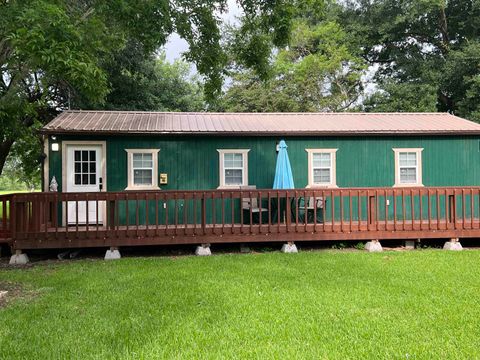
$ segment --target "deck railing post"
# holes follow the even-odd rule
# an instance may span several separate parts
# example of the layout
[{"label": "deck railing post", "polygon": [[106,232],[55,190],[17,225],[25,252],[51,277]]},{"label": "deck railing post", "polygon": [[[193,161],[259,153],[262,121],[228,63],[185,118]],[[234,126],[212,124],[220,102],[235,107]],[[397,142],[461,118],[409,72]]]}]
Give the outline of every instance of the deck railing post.
[{"label": "deck railing post", "polygon": [[17,240],[16,239],[16,197],[17,196],[13,195],[10,201],[9,226],[10,226],[11,236],[13,241]]},{"label": "deck railing post", "polygon": [[286,224],[286,231],[289,232],[289,228],[291,224],[291,200],[289,196],[288,189],[285,193],[286,205],[286,212],[285,216]]},{"label": "deck railing post", "polygon": [[201,202],[201,224],[203,235],[207,234],[206,233],[206,193],[204,192],[202,193]]},{"label": "deck railing post", "polygon": [[108,225],[109,229],[114,229],[115,225],[115,201],[113,200],[109,200],[108,203]]}]

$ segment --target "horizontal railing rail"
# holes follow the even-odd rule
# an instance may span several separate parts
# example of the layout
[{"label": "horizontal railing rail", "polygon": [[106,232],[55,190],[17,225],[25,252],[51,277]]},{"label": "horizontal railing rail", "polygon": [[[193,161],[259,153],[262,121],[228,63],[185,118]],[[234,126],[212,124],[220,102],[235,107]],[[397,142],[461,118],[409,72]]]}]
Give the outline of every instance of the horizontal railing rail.
[{"label": "horizontal railing rail", "polygon": [[217,242],[237,242],[287,240],[321,240],[344,239],[443,237],[480,236],[480,187],[411,187],[407,188],[363,188],[278,190],[268,189],[217,190],[139,191],[77,193],[24,193],[11,195],[2,202],[6,220],[2,222],[17,248],[134,245]]}]

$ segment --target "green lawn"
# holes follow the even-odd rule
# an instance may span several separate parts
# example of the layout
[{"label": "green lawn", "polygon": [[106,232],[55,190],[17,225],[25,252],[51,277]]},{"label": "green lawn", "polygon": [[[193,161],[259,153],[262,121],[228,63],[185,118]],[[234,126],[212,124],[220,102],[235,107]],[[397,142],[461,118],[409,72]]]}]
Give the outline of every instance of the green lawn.
[{"label": "green lawn", "polygon": [[0,190],[0,195],[3,195],[15,193],[25,193],[30,192],[32,191],[26,190]]},{"label": "green lawn", "polygon": [[271,359],[294,358],[376,358],[415,359],[480,358],[480,251],[472,250],[459,253],[436,250],[418,250],[409,252],[387,252],[376,254],[348,251],[325,251],[305,252],[294,255],[276,253],[221,255],[209,257],[192,257],[125,258],[118,261],[84,260],[38,265],[24,269],[0,268],[0,287],[20,285],[24,290],[0,310],[0,358],[10,359],[21,358],[182,358],[252,358]]}]

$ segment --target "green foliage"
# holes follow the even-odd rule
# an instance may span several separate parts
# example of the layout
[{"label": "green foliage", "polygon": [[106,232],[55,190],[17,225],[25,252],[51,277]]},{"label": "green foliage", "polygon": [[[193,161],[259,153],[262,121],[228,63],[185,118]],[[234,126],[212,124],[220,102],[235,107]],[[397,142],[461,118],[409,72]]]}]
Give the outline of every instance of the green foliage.
[{"label": "green foliage", "polygon": [[[331,15],[327,20],[323,12],[302,13],[294,20],[289,45],[278,50],[271,62],[260,65],[271,72],[266,80],[251,72],[243,71],[240,65],[239,71],[234,72],[232,86],[227,90],[223,100],[223,109],[227,111],[296,111],[300,112],[323,111],[340,111],[350,108],[358,99],[362,91],[361,77],[365,70],[364,60],[356,55],[350,43],[348,34],[344,30],[335,20],[335,15]],[[267,46],[266,43],[259,43],[257,47]],[[240,45],[234,43],[233,48]],[[239,37],[233,36],[236,41]],[[249,63],[240,62],[241,65]]]},{"label": "green foliage", "polygon": [[272,49],[280,49],[285,47],[290,44],[290,37],[294,24],[294,19],[304,16],[319,16],[324,11],[325,5],[325,0],[280,0],[267,2],[263,2],[262,7],[262,13],[259,15],[252,11],[254,4],[254,0],[243,1],[242,8],[245,11],[242,17],[240,26],[231,34],[229,39],[230,57],[239,65],[244,68],[252,68],[260,79],[265,80],[271,76],[271,70],[270,57],[272,54]]},{"label": "green foliage", "polygon": [[332,249],[342,250],[346,248],[347,248],[347,244],[346,244],[343,242],[336,242],[333,246],[332,244]]},{"label": "green foliage", "polygon": [[359,243],[355,244],[354,248],[358,250],[365,250],[365,243],[363,242],[357,242]]},{"label": "green foliage", "polygon": [[480,2],[473,0],[450,1],[428,0],[421,1],[413,0],[400,1],[394,0],[354,0],[343,3],[341,22],[356,44],[357,48],[362,50],[364,58],[377,69],[375,80],[378,86],[378,94],[374,94],[366,104],[366,110],[387,111],[449,111],[473,120],[480,120],[478,105],[478,78],[480,74],[480,53],[478,43],[478,32],[480,28]]},{"label": "green foliage", "polygon": [[[147,0],[143,1],[125,0],[102,1],[68,0],[40,0],[28,1],[13,0],[0,2],[0,174],[12,149],[25,147],[15,142],[34,143],[31,138],[36,124],[43,124],[53,118],[58,111],[72,105],[93,108],[132,108],[148,110],[187,110],[204,108],[200,91],[204,90],[206,99],[212,102],[221,90],[227,57],[220,41],[220,14],[228,9],[226,0],[202,0],[186,1]],[[243,0],[239,2],[247,17],[260,27],[244,29],[272,38],[275,45],[287,41],[290,25],[290,2],[267,2],[256,0]],[[166,41],[174,30],[190,44],[184,58],[195,63],[198,71],[206,82],[202,89],[195,80],[187,79],[186,66],[182,64],[166,65],[163,58],[156,62],[152,56]],[[29,164],[25,164],[25,174],[33,174],[31,167],[35,164],[38,174],[38,146],[33,146],[37,153],[29,152]],[[265,48],[255,58],[268,57],[271,51]]]},{"label": "green foliage", "polygon": [[87,359],[298,359],[475,359],[480,356],[478,319],[480,315],[478,266],[480,255],[478,250],[456,253],[433,250],[373,253],[344,251],[303,252],[290,257],[280,253],[229,255],[217,255],[206,258],[188,256],[125,258],[110,263],[103,260],[49,261],[35,264],[28,268],[0,270],[0,289],[12,290],[7,294],[7,305],[0,309],[0,342],[3,359],[52,359],[64,358]]},{"label": "green foliage", "polygon": [[40,176],[35,173],[34,175],[26,176],[22,169],[22,165],[19,160],[18,160],[13,157],[10,158],[12,159],[5,164],[3,172],[0,176],[0,195],[4,192],[30,191],[40,189]]},{"label": "green foliage", "polygon": [[105,103],[101,105],[93,103],[84,102],[80,99],[75,105],[81,108],[113,110],[169,111],[202,111],[205,107],[203,92],[203,86],[197,75],[190,75],[190,65],[183,61],[177,60],[172,64],[167,61],[163,52],[156,54],[146,54],[140,43],[130,41],[125,48],[115,54],[112,60],[103,65],[110,81],[110,91],[106,98]]},{"label": "green foliage", "polygon": [[480,123],[480,43],[477,41],[473,41],[466,44],[457,50],[452,50],[446,60],[443,70],[442,78],[440,80],[440,86],[442,90],[442,94],[448,96],[454,107],[460,115],[465,116]]},{"label": "green foliage", "polygon": [[[34,181],[39,172],[38,165],[40,142],[36,137],[35,132],[39,125],[52,118],[58,107],[64,106],[68,92],[72,91],[94,101],[102,101],[108,90],[106,75],[99,65],[98,55],[110,51],[112,41],[116,40],[116,36],[109,36],[98,20],[100,15],[87,16],[82,10],[55,2],[39,1],[26,2],[10,1],[0,6],[0,73],[0,168],[1,173],[8,154],[20,155],[24,169],[23,173]],[[16,158],[11,163],[16,163]]]},{"label": "green foliage", "polygon": [[365,99],[363,106],[364,110],[374,112],[436,112],[437,88],[430,84],[406,83],[386,81],[382,86],[380,90],[375,92]]},{"label": "green foliage", "polygon": [[364,68],[362,59],[354,55],[349,47],[347,34],[336,21],[324,21],[312,26],[307,19],[299,19],[295,25],[290,46],[286,49],[280,51],[275,64],[279,78],[287,93],[299,103],[301,111],[341,111],[349,108],[358,98],[362,89],[361,78]]},{"label": "green foliage", "polygon": [[300,111],[298,103],[280,88],[276,81],[263,81],[257,76],[251,72],[239,73],[234,75],[232,83],[226,92],[221,102],[221,106],[220,110],[224,111],[241,112],[283,112]]}]

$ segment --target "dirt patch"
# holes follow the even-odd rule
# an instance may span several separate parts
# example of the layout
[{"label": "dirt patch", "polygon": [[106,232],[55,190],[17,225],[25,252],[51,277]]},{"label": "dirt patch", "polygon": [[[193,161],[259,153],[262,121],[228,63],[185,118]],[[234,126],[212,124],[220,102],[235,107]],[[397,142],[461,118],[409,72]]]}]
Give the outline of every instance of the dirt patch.
[{"label": "dirt patch", "polygon": [[18,298],[29,296],[31,296],[25,291],[21,285],[17,283],[11,282],[0,281],[0,308],[7,306],[10,302]]},{"label": "dirt patch", "polygon": [[11,265],[9,264],[9,260],[3,260],[3,258],[0,262],[0,270],[5,270],[24,269],[31,268],[36,265],[35,264],[29,263],[22,265]]}]

